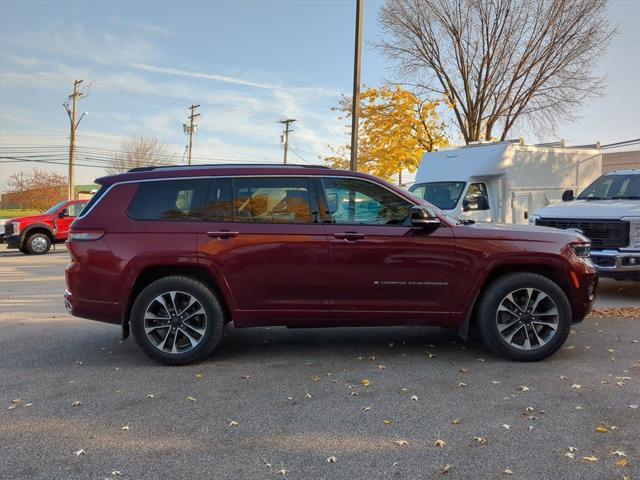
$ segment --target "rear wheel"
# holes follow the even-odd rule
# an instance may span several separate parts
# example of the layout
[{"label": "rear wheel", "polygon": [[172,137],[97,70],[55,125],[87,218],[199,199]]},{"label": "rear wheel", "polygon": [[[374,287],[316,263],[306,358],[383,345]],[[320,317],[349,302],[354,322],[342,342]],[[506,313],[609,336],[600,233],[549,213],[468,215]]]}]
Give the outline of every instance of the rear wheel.
[{"label": "rear wheel", "polygon": [[189,277],[171,276],[157,280],[145,288],[137,297],[133,305],[130,318],[131,328],[136,342],[148,356],[162,363],[173,365],[183,365],[203,359],[210,355],[219,343],[225,322],[224,312],[217,297],[206,285]]},{"label": "rear wheel", "polygon": [[488,287],[479,307],[479,320],[480,332],[484,342],[491,350],[500,355],[518,361],[536,361],[548,357],[560,348],[568,336],[571,325],[571,309],[567,297],[557,284],[545,277],[531,273],[514,273],[498,278]]},{"label": "rear wheel", "polygon": [[50,249],[52,244],[51,240],[49,236],[43,233],[34,233],[28,237],[23,248],[26,249],[29,254],[37,255],[46,254]]}]

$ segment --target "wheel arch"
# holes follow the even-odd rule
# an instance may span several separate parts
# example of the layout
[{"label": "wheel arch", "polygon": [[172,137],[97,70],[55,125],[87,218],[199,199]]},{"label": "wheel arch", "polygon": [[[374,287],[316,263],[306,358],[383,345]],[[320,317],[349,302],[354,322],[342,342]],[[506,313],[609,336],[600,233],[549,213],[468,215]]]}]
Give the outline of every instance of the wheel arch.
[{"label": "wheel arch", "polygon": [[467,310],[467,313],[463,321],[460,325],[458,331],[459,336],[464,340],[469,339],[469,331],[472,326],[477,324],[477,312],[482,296],[496,279],[508,274],[522,272],[538,274],[556,283],[570,300],[571,286],[569,283],[569,278],[559,259],[557,262],[552,262],[543,264],[531,263],[507,263],[495,265],[491,268],[487,269],[486,275],[478,281],[476,290]]},{"label": "wheel arch", "polygon": [[127,338],[130,332],[129,317],[136,298],[143,289],[154,281],[170,276],[180,276],[193,278],[205,284],[217,295],[223,309],[227,322],[232,320],[232,312],[225,294],[218,281],[208,269],[200,265],[154,265],[143,268],[137,275],[127,297],[122,319],[123,339]]},{"label": "wheel arch", "polygon": [[41,223],[37,223],[35,224],[29,225],[26,229],[21,232],[21,239],[20,244],[21,246],[25,243],[29,236],[35,233],[42,233],[48,236],[53,245],[55,242],[55,237],[51,228],[47,224]]}]

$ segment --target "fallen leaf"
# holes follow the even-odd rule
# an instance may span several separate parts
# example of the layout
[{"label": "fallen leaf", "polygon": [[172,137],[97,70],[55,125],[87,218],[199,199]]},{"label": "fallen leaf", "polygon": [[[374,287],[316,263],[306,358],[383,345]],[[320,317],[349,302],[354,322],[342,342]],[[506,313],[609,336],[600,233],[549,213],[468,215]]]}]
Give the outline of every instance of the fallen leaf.
[{"label": "fallen leaf", "polygon": [[362,379],[360,382],[364,387],[368,387],[370,385],[370,381],[367,379]]},{"label": "fallen leaf", "polygon": [[74,452],[77,457],[78,455],[78,457],[85,454],[86,453],[84,449],[79,449],[81,450],[78,450]]},{"label": "fallen leaf", "polygon": [[611,455],[614,455],[620,457],[625,457],[627,456],[625,452],[618,450],[611,452]]},{"label": "fallen leaf", "polygon": [[509,469],[505,469],[503,473],[507,475],[512,475],[513,473],[513,471]]},{"label": "fallen leaf", "polygon": [[506,424],[500,425],[503,426],[501,427],[507,430],[511,429],[510,428],[510,425]]},{"label": "fallen leaf", "polygon": [[204,376],[203,373],[200,372],[195,374],[195,379],[198,380],[203,379]]},{"label": "fallen leaf", "polygon": [[127,431],[131,428],[127,425],[126,425],[122,427],[121,430],[126,431]]},{"label": "fallen leaf", "polygon": [[461,423],[461,419],[460,418],[457,418],[453,419],[451,423],[454,425],[459,425]]},{"label": "fallen leaf", "polygon": [[335,456],[331,456],[326,459],[327,463],[335,463],[337,462],[337,458]]},{"label": "fallen leaf", "polygon": [[629,405],[629,408],[634,409],[638,409],[639,405],[633,404],[634,405]]},{"label": "fallen leaf", "polygon": [[250,377],[250,375],[241,375],[241,379],[249,379]]},{"label": "fallen leaf", "polygon": [[418,397],[415,395],[414,394],[411,398],[412,401],[416,401],[416,402],[418,401]]},{"label": "fallen leaf", "polygon": [[572,446],[568,447],[568,449],[570,452],[574,452],[578,450],[576,447],[570,447]]},{"label": "fallen leaf", "polygon": [[579,384],[574,384],[569,388],[574,389],[580,389],[583,387]]},{"label": "fallen leaf", "polygon": [[361,410],[364,411],[370,411],[371,409],[371,407],[369,406],[364,406],[366,407],[362,407]]},{"label": "fallen leaf", "polygon": [[572,459],[575,459],[575,454],[571,452],[567,452],[563,455],[565,456]]},{"label": "fallen leaf", "polygon": [[598,461],[598,458],[594,456],[583,456],[582,459],[593,463]]},{"label": "fallen leaf", "polygon": [[625,458],[621,458],[621,459],[615,462],[616,467],[621,468],[622,468],[628,465],[629,463],[629,461]]},{"label": "fallen leaf", "polygon": [[191,396],[187,396],[186,398],[188,401],[195,402],[197,401],[196,398],[195,398]]},{"label": "fallen leaf", "polygon": [[281,476],[286,476],[288,472],[288,470],[284,469],[283,467],[282,469],[277,472],[277,473],[283,475]]},{"label": "fallen leaf", "polygon": [[445,464],[441,469],[441,473],[444,474],[448,474],[451,469],[451,465],[449,464]]},{"label": "fallen leaf", "polygon": [[482,445],[486,445],[488,442],[488,440],[484,437],[477,436],[473,438],[478,444]]},{"label": "fallen leaf", "polygon": [[492,380],[491,383],[496,385],[501,383],[500,381]]},{"label": "fallen leaf", "polygon": [[606,433],[610,430],[605,426],[601,426],[603,425],[596,427],[595,431],[602,433]]},{"label": "fallen leaf", "polygon": [[321,379],[321,377],[319,376],[314,376],[313,379],[314,382],[319,382]]},{"label": "fallen leaf", "polygon": [[311,394],[307,392],[305,395],[305,398],[309,399],[313,397],[312,396]]},{"label": "fallen leaf", "polygon": [[522,392],[525,392],[530,390],[531,389],[527,386],[522,385],[518,387],[518,390]]},{"label": "fallen leaf", "polygon": [[81,361],[76,361],[75,364],[77,365],[81,365],[84,363]]},{"label": "fallen leaf", "polygon": [[76,407],[81,405],[81,402],[77,400],[76,400],[72,403],[72,407]]},{"label": "fallen leaf", "polygon": [[383,420],[383,424],[387,425],[391,425],[392,421],[390,420],[385,420],[387,419]]},{"label": "fallen leaf", "polygon": [[153,394],[148,394],[147,393],[146,398],[150,398],[151,399],[155,397],[155,395]]},{"label": "fallen leaf", "polygon": [[463,382],[461,382],[458,384],[458,388],[463,388],[467,386],[467,384]]},{"label": "fallen leaf", "polygon": [[120,471],[116,470],[115,470],[110,473],[114,476],[120,476],[123,474]]},{"label": "fallen leaf", "polygon": [[408,445],[409,442],[405,440],[396,440],[392,443],[394,443],[400,446],[404,446]]},{"label": "fallen leaf", "polygon": [[468,370],[465,368],[459,368],[459,372],[462,373],[468,373]]},{"label": "fallen leaf", "polygon": [[446,444],[446,442],[440,439],[437,439],[435,442],[435,446],[439,448],[444,448]]},{"label": "fallen leaf", "polygon": [[385,365],[378,365],[378,369],[382,370],[386,368]]},{"label": "fallen leaf", "polygon": [[235,427],[239,425],[240,424],[236,421],[232,421],[234,420],[230,421],[229,426],[231,427]]}]

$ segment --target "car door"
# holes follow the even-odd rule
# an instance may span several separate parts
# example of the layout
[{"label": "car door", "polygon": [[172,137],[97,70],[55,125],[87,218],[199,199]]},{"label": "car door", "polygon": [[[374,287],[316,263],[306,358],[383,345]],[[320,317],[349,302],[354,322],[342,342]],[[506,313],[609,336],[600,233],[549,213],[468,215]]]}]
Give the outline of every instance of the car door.
[{"label": "car door", "polygon": [[439,227],[424,229],[412,228],[410,217],[411,202],[385,186],[365,179],[327,176],[322,178],[325,208],[330,222],[325,226],[330,247],[332,306],[332,318],[340,318],[353,323],[419,322],[426,320],[447,320],[451,308],[451,293],[453,288],[455,253],[455,244],[451,228],[443,224]]},{"label": "car door", "polygon": [[200,261],[207,265],[225,286],[227,296],[232,304],[234,322],[238,326],[276,324],[311,324],[326,320],[329,309],[328,244],[319,213],[312,181],[305,177],[239,177],[233,178],[221,178],[213,180],[198,234],[197,248]]},{"label": "car door", "polygon": [[87,202],[68,202],[63,208],[56,212],[54,219],[56,228],[55,234],[57,239],[63,240],[67,238],[69,229],[71,224]]}]

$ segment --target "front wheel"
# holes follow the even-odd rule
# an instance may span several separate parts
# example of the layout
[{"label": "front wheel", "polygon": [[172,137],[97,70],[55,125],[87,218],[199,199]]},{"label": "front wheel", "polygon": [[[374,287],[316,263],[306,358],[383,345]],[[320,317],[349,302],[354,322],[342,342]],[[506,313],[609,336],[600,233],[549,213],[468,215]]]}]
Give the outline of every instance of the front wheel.
[{"label": "front wheel", "polygon": [[221,339],[225,320],[224,311],[216,295],[204,284],[190,277],[171,276],[157,280],[149,285],[138,295],[131,310],[130,321],[132,332],[136,342],[148,356],[162,363],[172,365],[184,365],[203,359],[212,353]]},{"label": "front wheel", "polygon": [[51,249],[52,242],[49,236],[43,233],[34,233],[28,237],[25,244],[23,248],[27,250],[28,254],[38,255],[45,254]]},{"label": "front wheel", "polygon": [[480,332],[484,342],[490,349],[499,355],[518,361],[536,361],[548,357],[560,348],[569,334],[571,325],[571,307],[565,294],[557,284],[543,276],[531,273],[512,273],[499,278],[490,285],[481,301],[478,312]]}]

